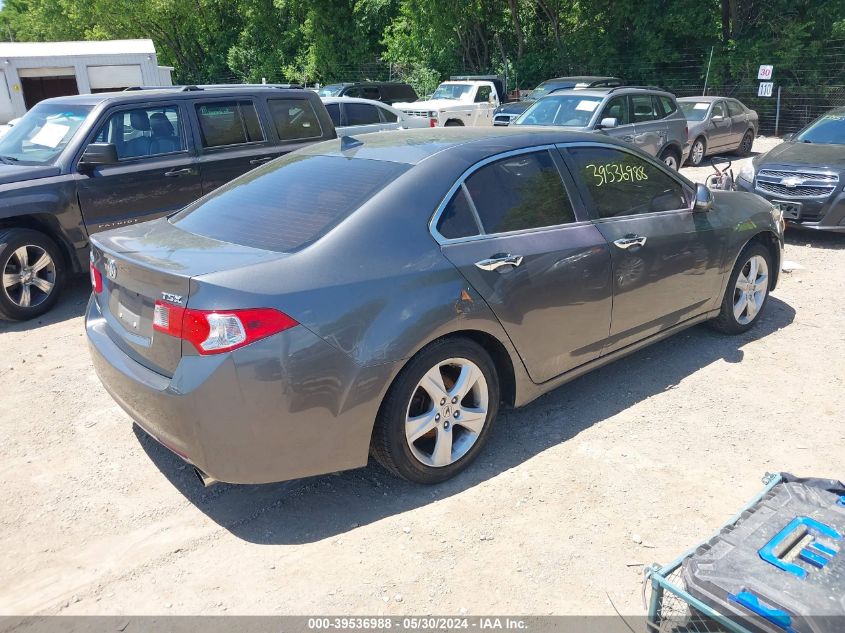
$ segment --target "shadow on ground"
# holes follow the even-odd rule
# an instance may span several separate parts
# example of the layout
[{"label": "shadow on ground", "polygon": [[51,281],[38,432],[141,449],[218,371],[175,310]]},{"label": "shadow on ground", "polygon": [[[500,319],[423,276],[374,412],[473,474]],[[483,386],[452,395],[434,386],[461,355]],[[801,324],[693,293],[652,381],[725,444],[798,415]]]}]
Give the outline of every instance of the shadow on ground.
[{"label": "shadow on ground", "polygon": [[845,233],[838,233],[827,231],[821,231],[802,228],[798,225],[789,225],[785,233],[785,242],[789,245],[793,245],[834,250],[841,250],[845,249]]},{"label": "shadow on ground", "polygon": [[217,485],[206,490],[183,462],[135,427],[140,443],[158,468],[187,499],[213,520],[239,538],[258,544],[299,544],[321,540],[461,492],[510,469],[652,395],[668,390],[701,368],[718,361],[741,363],[745,344],[771,334],[789,325],[796,315],[793,308],[772,296],[761,320],[751,331],[735,337],[718,334],[705,326],[695,327],[560,387],[522,409],[502,411],[489,443],[476,462],[457,478],[433,488],[397,480],[372,461],[367,468],[286,483],[255,486]]},{"label": "shadow on ground", "polygon": [[56,324],[83,315],[91,292],[90,280],[88,276],[75,274],[68,277],[67,284],[53,309],[37,319],[20,322],[12,322],[0,320],[0,333],[7,332],[17,332],[31,330]]}]

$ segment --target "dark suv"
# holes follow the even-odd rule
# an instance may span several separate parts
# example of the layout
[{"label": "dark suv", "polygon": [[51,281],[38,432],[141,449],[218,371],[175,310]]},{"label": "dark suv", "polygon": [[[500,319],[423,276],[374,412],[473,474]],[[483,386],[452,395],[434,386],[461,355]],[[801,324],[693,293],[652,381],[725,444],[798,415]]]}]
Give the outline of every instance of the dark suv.
[{"label": "dark suv", "polygon": [[396,82],[360,82],[358,83],[345,83],[331,84],[324,86],[317,91],[321,97],[336,97],[341,96],[361,98],[379,101],[391,105],[395,103],[413,102],[420,98],[412,86],[406,83]]},{"label": "dark suv", "polygon": [[25,320],[47,312],[56,300],[67,273],[88,270],[88,234],[162,216],[179,209],[256,166],[311,143],[336,137],[335,129],[319,97],[310,90],[257,87],[184,87],[71,96],[45,100],[34,107],[0,140],[0,305],[0,318]]},{"label": "dark suv", "polygon": [[754,158],[740,171],[737,182],[740,189],[753,192],[765,198],[782,211],[784,218],[807,228],[845,233],[845,107],[838,107],[827,112],[768,152]]}]

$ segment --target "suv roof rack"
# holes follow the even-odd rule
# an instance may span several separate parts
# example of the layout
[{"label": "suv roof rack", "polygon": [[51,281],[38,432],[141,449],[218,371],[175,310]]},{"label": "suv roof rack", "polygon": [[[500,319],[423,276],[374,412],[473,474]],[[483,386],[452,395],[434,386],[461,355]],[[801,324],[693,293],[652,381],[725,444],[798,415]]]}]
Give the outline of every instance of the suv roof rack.
[{"label": "suv roof rack", "polygon": [[212,84],[190,85],[152,86],[134,86],[125,88],[124,91],[164,90],[170,90],[178,92],[199,91],[206,90],[236,88],[264,88],[287,89],[302,89],[302,86],[298,84],[269,84],[251,83],[249,84]]},{"label": "suv roof rack", "polygon": [[658,86],[636,85],[623,85],[610,88],[608,92],[612,92],[621,89],[627,88],[649,90],[655,90],[669,93],[669,91],[663,88]]},{"label": "suv roof rack", "polygon": [[124,91],[132,91],[155,90],[189,91],[202,90],[198,86],[192,85],[173,85],[169,86],[133,86],[125,88]]}]

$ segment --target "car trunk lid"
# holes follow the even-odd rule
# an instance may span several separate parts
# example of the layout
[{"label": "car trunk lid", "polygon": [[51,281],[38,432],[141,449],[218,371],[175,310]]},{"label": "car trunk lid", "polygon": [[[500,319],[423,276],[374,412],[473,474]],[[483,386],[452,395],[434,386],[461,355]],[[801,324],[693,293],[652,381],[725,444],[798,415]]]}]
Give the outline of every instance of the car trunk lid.
[{"label": "car trunk lid", "polygon": [[161,219],[92,236],[92,265],[102,278],[102,291],[95,294],[100,309],[109,326],[108,335],[126,354],[142,365],[163,375],[172,376],[182,356],[182,340],[153,329],[155,302],[162,301],[175,306],[187,306],[189,298],[198,291],[199,285],[193,278],[224,269],[236,268],[285,256],[281,254],[223,242],[186,232]]}]

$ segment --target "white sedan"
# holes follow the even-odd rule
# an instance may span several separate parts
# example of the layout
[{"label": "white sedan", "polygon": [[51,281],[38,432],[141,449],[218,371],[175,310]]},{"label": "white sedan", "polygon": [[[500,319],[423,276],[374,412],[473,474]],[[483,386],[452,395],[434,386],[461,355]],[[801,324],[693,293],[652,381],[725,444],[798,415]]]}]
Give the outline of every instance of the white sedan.
[{"label": "white sedan", "polygon": [[391,130],[428,127],[427,120],[409,116],[389,105],[378,101],[349,97],[324,97],[322,100],[333,122],[339,137],[347,135]]}]

